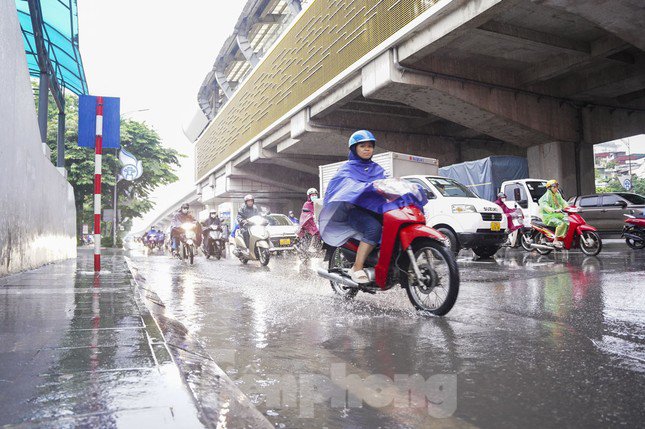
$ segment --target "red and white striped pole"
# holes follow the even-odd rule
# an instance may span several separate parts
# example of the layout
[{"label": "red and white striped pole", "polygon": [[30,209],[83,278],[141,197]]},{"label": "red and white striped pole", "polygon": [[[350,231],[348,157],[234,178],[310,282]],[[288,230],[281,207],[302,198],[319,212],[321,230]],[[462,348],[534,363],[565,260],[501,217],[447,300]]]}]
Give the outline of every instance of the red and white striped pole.
[{"label": "red and white striped pole", "polygon": [[98,273],[101,269],[100,257],[101,249],[101,183],[102,161],[102,143],[103,121],[103,97],[97,97],[96,112],[96,126],[95,149],[95,165],[94,188],[94,244],[95,248],[94,253],[94,271]]}]

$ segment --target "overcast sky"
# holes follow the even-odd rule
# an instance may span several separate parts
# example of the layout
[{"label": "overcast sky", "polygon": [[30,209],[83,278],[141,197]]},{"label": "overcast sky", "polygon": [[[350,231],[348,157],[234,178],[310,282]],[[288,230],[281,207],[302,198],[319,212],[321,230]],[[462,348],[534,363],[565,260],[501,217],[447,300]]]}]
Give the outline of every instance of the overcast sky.
[{"label": "overcast sky", "polygon": [[[179,2],[151,0],[78,0],[79,30],[79,44],[90,92],[94,95],[121,97],[121,110],[127,117],[146,122],[158,132],[164,144],[190,156],[182,160],[182,168],[179,172],[180,182],[158,190],[155,194],[156,209],[142,219],[135,220],[133,230],[144,227],[156,217],[158,211],[166,208],[168,204],[193,189],[193,145],[185,137],[182,130],[198,108],[197,93],[204,78],[211,68],[224,41],[231,33],[246,0],[186,0]],[[151,109],[144,112],[131,112],[140,109]]]}]

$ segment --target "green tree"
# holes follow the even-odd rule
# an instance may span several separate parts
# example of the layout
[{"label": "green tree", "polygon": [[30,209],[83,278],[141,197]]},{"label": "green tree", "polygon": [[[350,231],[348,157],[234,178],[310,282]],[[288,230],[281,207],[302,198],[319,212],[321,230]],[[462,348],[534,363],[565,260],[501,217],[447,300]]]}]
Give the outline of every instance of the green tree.
[{"label": "green tree", "polygon": [[[142,216],[155,207],[149,196],[155,188],[175,182],[178,178],[174,171],[180,164],[179,159],[183,156],[173,149],[163,147],[159,135],[146,124],[129,119],[121,120],[121,145],[143,163],[143,175],[135,181],[120,180],[117,187],[118,207],[121,211],[121,224],[126,231],[131,227],[133,219]],[[77,230],[80,241],[82,224],[93,225],[94,161],[94,150],[78,147],[78,98],[72,95],[66,95],[65,165],[70,183],[73,187],[76,201]],[[113,208],[115,175],[121,168],[114,149],[105,149],[102,159],[102,208]],[[52,151],[52,163],[56,162],[57,155],[56,142],[57,135],[58,109],[50,96],[48,115],[47,142]],[[102,230],[107,243],[111,243],[112,229],[108,223],[102,222]]]},{"label": "green tree", "polygon": [[[606,186],[598,187],[597,190],[598,193],[623,192],[626,192],[619,180],[617,178],[613,178],[607,182]],[[636,175],[632,175],[632,188],[630,192],[642,195],[645,195],[645,179],[637,177]]]}]

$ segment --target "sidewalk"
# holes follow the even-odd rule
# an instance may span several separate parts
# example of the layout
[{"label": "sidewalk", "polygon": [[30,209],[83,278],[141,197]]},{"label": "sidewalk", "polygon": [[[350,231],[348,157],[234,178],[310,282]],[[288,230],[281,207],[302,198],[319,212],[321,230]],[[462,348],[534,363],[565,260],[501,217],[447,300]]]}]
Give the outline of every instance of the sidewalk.
[{"label": "sidewalk", "polygon": [[92,249],[79,249],[78,258],[0,279],[0,426],[17,427],[178,427],[185,428],[202,427],[194,401],[173,360],[159,328],[142,302],[122,253],[107,251],[102,258],[103,271],[98,277],[92,273]]}]

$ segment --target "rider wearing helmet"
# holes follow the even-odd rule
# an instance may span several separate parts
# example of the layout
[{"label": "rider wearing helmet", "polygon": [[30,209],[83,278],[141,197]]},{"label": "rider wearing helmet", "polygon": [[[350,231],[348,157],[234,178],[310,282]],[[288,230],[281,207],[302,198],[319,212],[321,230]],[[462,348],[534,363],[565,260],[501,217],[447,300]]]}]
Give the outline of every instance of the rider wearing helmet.
[{"label": "rider wearing helmet", "polygon": [[329,183],[325,197],[325,205],[320,217],[320,231],[323,239],[326,243],[336,246],[341,244],[351,237],[357,238],[360,242],[357,253],[355,262],[349,272],[352,280],[358,283],[368,283],[369,279],[363,269],[366,258],[380,241],[382,229],[381,217],[375,212],[353,203],[345,204],[349,200],[356,202],[353,198],[356,188],[364,188],[376,180],[386,178],[384,170],[381,166],[372,161],[376,140],[373,134],[366,130],[359,130],[351,135],[348,142],[349,148],[349,161],[343,165]]},{"label": "rider wearing helmet", "polygon": [[221,221],[216,210],[215,211],[214,209],[209,211],[209,216],[202,224],[204,227],[219,226],[221,225]]},{"label": "rider wearing helmet", "polygon": [[[189,204],[184,202],[181,206],[180,210],[175,213],[171,222],[171,248],[173,253],[175,253],[178,247],[179,243],[179,227],[183,224],[187,222],[196,222],[195,218],[192,215],[189,211]],[[199,246],[200,244],[201,229],[199,223],[197,223],[196,240],[196,245]]]},{"label": "rider wearing helmet", "polygon": [[239,227],[242,232],[245,243],[248,249],[249,244],[249,240],[248,221],[251,217],[256,216],[260,214],[260,210],[255,206],[254,202],[254,198],[250,193],[244,197],[244,206],[238,211],[237,220]]},{"label": "rider wearing helmet", "polygon": [[307,201],[303,205],[299,223],[300,227],[297,233],[298,238],[303,238],[307,232],[308,233],[313,236],[320,235],[314,219],[314,203],[318,198],[318,191],[314,188],[309,188],[307,192]]},{"label": "rider wearing helmet", "polygon": [[547,191],[539,200],[540,215],[544,223],[549,226],[555,227],[556,243],[562,244],[561,241],[566,234],[569,222],[567,217],[564,213],[564,208],[570,207],[563,198],[559,191],[559,183],[554,179],[546,182]]}]

